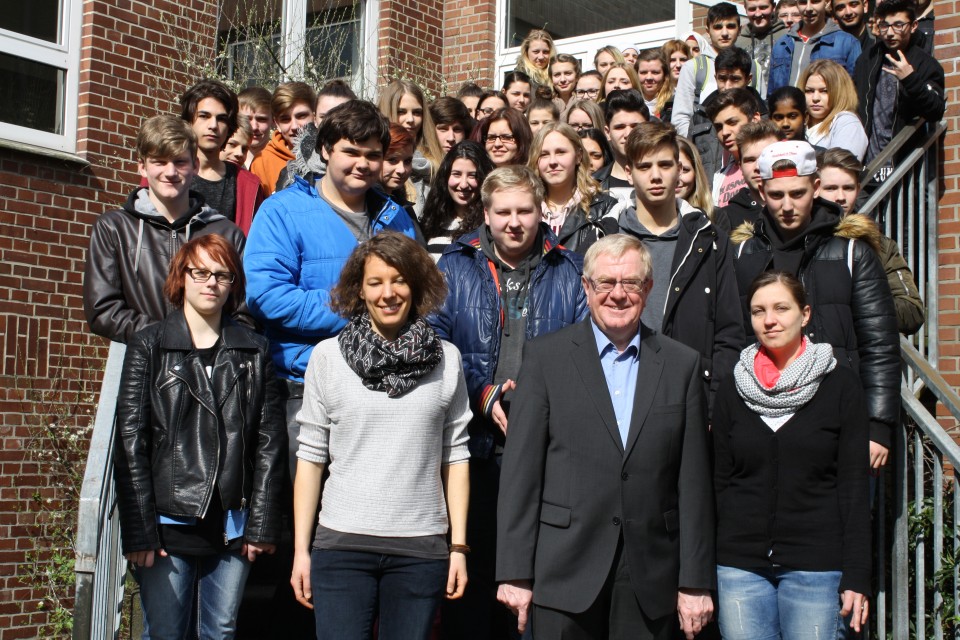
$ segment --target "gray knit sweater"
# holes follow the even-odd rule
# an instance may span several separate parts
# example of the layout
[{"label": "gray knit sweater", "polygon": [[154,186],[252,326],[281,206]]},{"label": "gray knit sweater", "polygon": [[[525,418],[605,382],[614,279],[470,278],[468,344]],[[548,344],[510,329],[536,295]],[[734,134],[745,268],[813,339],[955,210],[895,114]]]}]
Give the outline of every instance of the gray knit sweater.
[{"label": "gray knit sweater", "polygon": [[337,339],[324,340],[313,350],[305,376],[303,407],[296,419],[301,424],[298,458],[328,465],[329,477],[324,483],[319,524],[337,532],[394,537],[407,537],[445,534],[449,525],[441,477],[441,465],[465,462],[469,459],[467,425],[471,417],[459,350],[451,344],[443,341],[443,356],[439,366],[421,379],[413,390],[392,400],[386,393],[367,389],[342,357]]}]

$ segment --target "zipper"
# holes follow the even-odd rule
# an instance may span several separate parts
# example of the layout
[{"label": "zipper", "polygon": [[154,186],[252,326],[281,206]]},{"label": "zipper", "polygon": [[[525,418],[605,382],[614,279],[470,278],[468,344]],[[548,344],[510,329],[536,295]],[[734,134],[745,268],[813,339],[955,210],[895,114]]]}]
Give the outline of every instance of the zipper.
[{"label": "zipper", "polygon": [[[675,271],[672,275],[668,284],[667,297],[665,300],[663,314],[665,318],[666,315],[666,311],[673,288],[673,283],[680,270],[692,252],[695,243],[701,232],[705,230],[710,223],[708,222],[697,230],[690,244],[686,253]],[[680,223],[682,225],[682,215]]]}]

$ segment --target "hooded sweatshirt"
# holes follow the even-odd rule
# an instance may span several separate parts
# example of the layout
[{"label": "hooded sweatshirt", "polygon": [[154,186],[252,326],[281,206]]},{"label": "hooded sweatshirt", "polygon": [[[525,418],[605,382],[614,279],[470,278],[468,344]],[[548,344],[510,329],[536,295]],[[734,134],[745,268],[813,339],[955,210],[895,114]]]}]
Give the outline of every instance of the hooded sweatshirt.
[{"label": "hooded sweatshirt", "polygon": [[753,86],[761,96],[765,97],[773,47],[774,43],[787,32],[787,27],[781,20],[774,18],[768,30],[761,35],[754,32],[753,24],[748,22],[735,44],[749,54],[754,63]]},{"label": "hooded sweatshirt", "polygon": [[680,219],[679,208],[676,222],[670,229],[659,235],[652,233],[638,219],[635,204],[621,212],[618,220],[621,230],[640,239],[646,247],[651,258],[653,286],[648,295],[641,317],[642,322],[647,326],[659,331],[663,323],[663,316],[670,283],[670,275],[680,233]]},{"label": "hooded sweatshirt", "polygon": [[98,218],[93,227],[84,278],[84,312],[91,329],[94,333],[125,344],[135,333],[147,325],[164,319],[171,307],[162,291],[172,258],[184,243],[195,237],[215,233],[223,236],[242,254],[245,242],[243,232],[223,216],[205,205],[198,194],[191,191],[188,210],[171,223],[153,205],[146,187],[133,190],[122,208],[109,211]]},{"label": "hooded sweatshirt", "polygon": [[273,194],[276,190],[277,182],[281,172],[291,160],[295,159],[294,153],[288,146],[279,130],[275,130],[269,142],[258,157],[253,162],[250,169],[260,180],[264,194],[268,196]]},{"label": "hooded sweatshirt", "polygon": [[[696,39],[701,49],[701,53],[698,58],[692,58],[683,64],[677,83],[674,100],[671,122],[681,136],[687,136],[691,119],[697,105],[701,104],[717,88],[713,64],[717,53],[708,40],[698,34],[692,32],[684,36],[684,41],[691,36]],[[697,65],[706,63],[706,72],[703,85],[698,87],[696,82],[697,76]],[[702,62],[697,62],[699,57],[703,57]]]}]

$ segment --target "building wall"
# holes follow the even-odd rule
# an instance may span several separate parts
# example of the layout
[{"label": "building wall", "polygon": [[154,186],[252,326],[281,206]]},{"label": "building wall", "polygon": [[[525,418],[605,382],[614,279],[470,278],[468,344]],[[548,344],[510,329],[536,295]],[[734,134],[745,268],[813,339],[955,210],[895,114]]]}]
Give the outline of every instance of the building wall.
[{"label": "building wall", "polygon": [[[83,460],[70,457],[73,434],[82,442],[89,427],[107,342],[89,334],[82,310],[82,278],[90,227],[100,213],[121,203],[138,177],[131,147],[142,118],[174,110],[173,97],[183,89],[183,40],[196,52],[212,57],[216,0],[155,0],[149,4],[130,0],[84,0],[84,6],[77,161],[68,161],[21,150],[0,148],[0,639],[55,637],[47,594],[30,572],[64,566],[62,561],[51,562],[55,540],[69,522],[58,521],[58,506],[68,506],[78,490],[64,464],[82,474]],[[67,571],[63,605],[70,608],[73,576]]]},{"label": "building wall", "polygon": [[[89,228],[100,213],[121,203],[137,179],[132,149],[133,139],[143,117],[176,110],[174,100],[191,78],[188,58],[212,58],[217,0],[84,0],[84,16],[77,161],[68,161],[20,149],[0,148],[0,640],[53,636],[45,592],[30,578],[31,570],[46,568],[52,556],[49,538],[57,533],[56,509],[73,495],[64,465],[82,473],[82,460],[68,458],[56,463],[58,447],[70,451],[69,437],[89,426],[106,348],[106,341],[89,335],[82,313],[81,286]],[[396,76],[418,78],[431,93],[453,92],[468,80],[489,87],[494,73],[496,0],[382,0],[380,6],[379,60],[381,81]],[[960,0],[935,0],[937,20],[936,54],[947,71],[948,132],[943,153],[944,176],[940,201],[941,283],[941,369],[953,385],[960,388],[960,106],[960,45]],[[702,24],[703,8],[694,8],[695,24]]]},{"label": "building wall", "polygon": [[442,72],[444,3],[440,0],[380,0],[379,49],[378,56],[380,61],[379,80],[382,85],[395,78],[413,79],[430,95],[441,95],[444,88]]},{"label": "building wall", "polygon": [[449,0],[445,5],[443,19],[443,64],[442,71],[449,93],[455,93],[465,82],[475,82],[486,88],[490,87],[494,76],[495,62],[493,53],[495,49],[495,0]]},{"label": "building wall", "polygon": [[[940,286],[940,324],[939,337],[941,346],[940,369],[947,381],[956,389],[960,389],[960,61],[960,2],[940,1],[934,3],[936,30],[934,54],[944,68],[946,77],[947,129],[942,152],[942,179],[940,187],[939,230],[939,246],[941,253],[939,274]],[[946,427],[954,428],[956,420],[945,420]]]}]

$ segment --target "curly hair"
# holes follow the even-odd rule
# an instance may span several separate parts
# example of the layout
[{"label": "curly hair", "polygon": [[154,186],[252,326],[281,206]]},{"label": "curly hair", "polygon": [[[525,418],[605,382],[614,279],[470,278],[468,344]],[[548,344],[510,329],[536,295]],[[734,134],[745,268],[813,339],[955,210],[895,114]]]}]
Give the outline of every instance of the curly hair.
[{"label": "curly hair", "polygon": [[459,159],[467,160],[473,164],[476,170],[477,192],[475,200],[468,205],[468,212],[462,219],[458,230],[451,232],[454,240],[466,233],[480,226],[483,222],[483,207],[480,197],[480,188],[489,173],[493,171],[494,167],[485,150],[480,144],[471,140],[464,140],[452,147],[441,163],[433,180],[425,203],[421,220],[421,226],[424,237],[428,240],[445,235],[451,222],[456,218],[455,205],[450,195],[448,183],[454,162]]},{"label": "curly hair", "polygon": [[412,316],[423,317],[440,307],[446,297],[447,287],[444,278],[429,253],[414,240],[398,232],[384,231],[356,247],[348,258],[340,274],[339,281],[330,294],[330,309],[341,316],[347,318],[363,313],[367,308],[361,296],[366,266],[369,258],[376,257],[397,270],[405,279],[411,290]]}]

